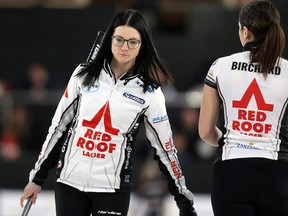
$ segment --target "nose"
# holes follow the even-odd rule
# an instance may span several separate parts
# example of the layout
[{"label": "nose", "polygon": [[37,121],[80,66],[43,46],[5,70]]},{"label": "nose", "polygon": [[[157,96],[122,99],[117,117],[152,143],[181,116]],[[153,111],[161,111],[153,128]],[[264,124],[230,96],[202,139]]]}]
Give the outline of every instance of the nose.
[{"label": "nose", "polygon": [[130,49],[129,48],[128,45],[128,41],[125,41],[121,47],[121,49],[126,50]]}]

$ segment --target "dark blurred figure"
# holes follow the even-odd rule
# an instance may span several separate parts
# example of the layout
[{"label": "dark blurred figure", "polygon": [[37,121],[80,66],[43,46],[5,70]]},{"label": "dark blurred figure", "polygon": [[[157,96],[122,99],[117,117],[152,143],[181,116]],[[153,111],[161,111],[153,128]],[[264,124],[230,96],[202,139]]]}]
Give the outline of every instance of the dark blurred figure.
[{"label": "dark blurred figure", "polygon": [[140,173],[137,177],[139,185],[132,195],[132,197],[129,211],[128,216],[163,216],[162,212],[163,202],[165,197],[170,195],[168,191],[165,183],[166,181],[162,173],[159,171],[157,163],[151,159],[147,159],[144,163]]},{"label": "dark blurred figure", "polygon": [[50,78],[50,73],[46,65],[38,62],[34,62],[27,67],[26,75],[27,79],[18,84],[19,85],[14,87],[17,92],[14,98],[16,103],[21,106],[26,108],[29,115],[29,121],[27,122],[27,126],[30,132],[28,135],[27,140],[23,143],[22,147],[24,151],[34,151],[39,152],[41,149],[41,145],[46,137],[47,129],[51,123],[51,119],[55,110],[56,104],[52,103],[59,98],[53,99],[56,95],[51,93],[54,89],[53,83]]},{"label": "dark blurred figure", "polygon": [[17,125],[13,124],[14,120],[17,121],[16,118],[20,116],[18,115],[14,117],[14,113],[12,100],[11,95],[11,87],[9,83],[3,78],[0,77],[0,102],[1,100],[0,107],[0,157],[6,161],[10,161],[8,162],[14,161],[18,159],[20,155],[20,150],[18,138]]},{"label": "dark blurred figure", "polygon": [[0,77],[0,134],[1,132],[1,128],[2,130],[3,126],[7,120],[7,118],[11,109],[11,99],[10,95],[11,91],[11,87],[10,85],[4,78]]},{"label": "dark blurred figure", "polygon": [[33,100],[39,100],[44,99],[47,93],[47,91],[52,89],[52,85],[51,85],[49,72],[47,68],[47,67],[40,63],[33,63],[28,67],[27,72],[27,80],[20,84],[20,88],[23,90],[28,90],[30,95]]},{"label": "dark blurred figure", "polygon": [[21,148],[24,144],[27,139],[29,133],[28,114],[25,108],[21,106],[15,106],[15,102],[13,101],[12,94],[12,89],[9,83],[4,79],[0,79],[0,102],[1,100],[0,109],[0,155],[2,159],[9,162],[13,162],[17,160],[21,155]]},{"label": "dark blurred figure", "polygon": [[21,149],[25,144],[27,140],[29,135],[30,129],[28,121],[28,113],[25,107],[14,107],[12,110],[12,115],[10,116],[9,117],[2,130],[1,129],[0,139],[1,155],[4,160],[11,162],[16,161],[21,155]]},{"label": "dark blurred figure", "polygon": [[[138,172],[134,172],[134,177],[136,181],[136,185],[132,195],[130,210],[128,216],[165,216],[165,203],[170,195],[165,184],[165,179],[161,172],[159,171],[157,163],[152,159],[155,153],[150,147],[145,137],[144,131],[140,131],[140,136],[137,137],[137,143],[134,167],[138,168],[134,170],[142,170]],[[186,134],[181,130],[173,128],[173,138],[177,151],[178,159],[181,165],[182,169],[186,176],[186,183],[188,187],[193,185],[190,183],[191,178],[191,168],[192,160],[191,155],[188,149],[188,140]]]}]

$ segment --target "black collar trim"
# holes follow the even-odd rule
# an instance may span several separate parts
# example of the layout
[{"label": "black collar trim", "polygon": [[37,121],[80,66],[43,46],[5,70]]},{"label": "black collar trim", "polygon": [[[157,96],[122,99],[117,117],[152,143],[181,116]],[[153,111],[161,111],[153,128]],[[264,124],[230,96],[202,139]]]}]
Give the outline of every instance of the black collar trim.
[{"label": "black collar trim", "polygon": [[257,43],[253,41],[254,42],[247,42],[244,46],[242,50],[243,51],[250,51],[254,48],[258,46],[258,44]]},{"label": "black collar trim", "polygon": [[106,73],[110,75],[110,77],[113,77],[113,73],[107,60],[105,59],[104,58],[103,68]]}]

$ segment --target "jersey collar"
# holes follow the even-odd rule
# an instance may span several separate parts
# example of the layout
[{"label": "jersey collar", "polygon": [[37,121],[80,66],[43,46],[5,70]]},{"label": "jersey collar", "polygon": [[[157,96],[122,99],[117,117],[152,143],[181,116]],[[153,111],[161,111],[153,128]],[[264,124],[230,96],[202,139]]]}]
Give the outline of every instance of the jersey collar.
[{"label": "jersey collar", "polygon": [[244,46],[242,50],[243,51],[250,51],[254,48],[258,46],[259,44],[253,41],[251,42],[247,42]]},{"label": "jersey collar", "polygon": [[[139,76],[138,70],[134,70],[132,69],[130,70],[122,76],[121,75],[120,80],[125,80],[125,83],[127,83],[132,79],[138,76]],[[110,67],[108,60],[104,59],[104,63],[103,67],[104,71],[112,77],[113,77],[113,73]]]}]

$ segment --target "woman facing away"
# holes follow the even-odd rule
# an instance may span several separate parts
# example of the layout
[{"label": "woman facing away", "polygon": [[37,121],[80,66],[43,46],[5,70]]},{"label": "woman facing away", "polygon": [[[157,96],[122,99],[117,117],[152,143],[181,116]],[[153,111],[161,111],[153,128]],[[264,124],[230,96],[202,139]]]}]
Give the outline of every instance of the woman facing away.
[{"label": "woman facing away", "polygon": [[[56,212],[58,216],[121,215],[127,215],[132,185],[132,165],[135,136],[142,122],[144,123],[147,137],[156,153],[154,159],[158,160],[159,168],[168,180],[169,191],[174,197],[181,216],[197,216],[193,206],[194,196],[186,187],[184,178],[178,161],[164,99],[160,84],[160,72],[168,81],[172,81],[172,77],[161,61],[152,41],[150,31],[143,16],[137,10],[126,10],[116,14],[108,26],[95,60],[90,64],[81,64],[75,70],[70,79],[65,92],[59,103],[37,162],[30,173],[29,181],[20,200],[21,207],[26,199],[31,196],[34,204],[48,173],[49,169],[57,165],[57,177],[55,189]],[[59,140],[68,126],[70,124],[69,137],[63,145]]]},{"label": "woman facing away", "polygon": [[[200,137],[209,144],[218,147],[214,168],[214,173],[211,198],[215,216],[288,216],[288,111],[287,107],[288,99],[288,61],[281,57],[285,44],[285,36],[280,24],[280,14],[274,5],[269,1],[258,0],[253,1],[242,8],[239,15],[239,36],[243,48],[242,52],[220,58],[213,63],[206,77],[200,113],[199,128]],[[217,119],[222,106],[224,114],[223,133],[217,126]]]}]

